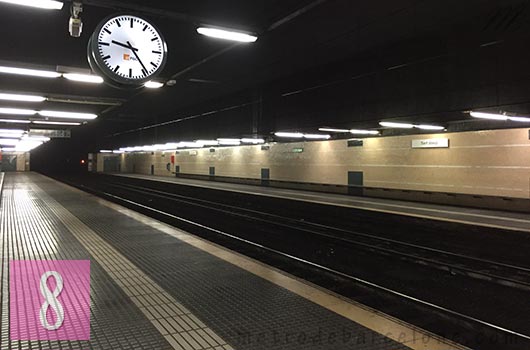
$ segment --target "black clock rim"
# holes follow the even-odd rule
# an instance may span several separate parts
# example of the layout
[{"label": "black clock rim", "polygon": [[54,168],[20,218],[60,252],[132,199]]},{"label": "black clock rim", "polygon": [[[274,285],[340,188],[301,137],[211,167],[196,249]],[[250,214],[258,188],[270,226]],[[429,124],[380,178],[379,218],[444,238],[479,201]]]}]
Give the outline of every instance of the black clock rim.
[{"label": "black clock rim", "polygon": [[[165,67],[167,60],[168,53],[167,50],[167,43],[161,31],[153,23],[138,15],[133,13],[118,13],[120,14],[115,14],[105,17],[98,25],[91,36],[88,43],[88,58],[89,64],[94,71],[102,74],[105,80],[109,79],[118,84],[132,87],[136,86],[140,86],[157,78]],[[101,57],[97,53],[99,52],[98,47],[99,34],[106,23],[112,19],[125,16],[129,16],[138,18],[150,24],[155,30],[160,37],[163,45],[163,58],[159,68],[150,76],[142,79],[131,79],[119,76],[107,67]]]}]

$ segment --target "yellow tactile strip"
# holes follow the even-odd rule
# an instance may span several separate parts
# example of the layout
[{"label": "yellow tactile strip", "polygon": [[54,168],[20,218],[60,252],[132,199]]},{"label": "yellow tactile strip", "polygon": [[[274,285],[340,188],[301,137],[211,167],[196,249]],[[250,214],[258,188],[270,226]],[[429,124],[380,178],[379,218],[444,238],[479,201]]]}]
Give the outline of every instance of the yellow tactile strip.
[{"label": "yellow tactile strip", "polygon": [[234,349],[197,318],[137,267],[65,208],[52,198],[36,185],[31,185],[35,194],[43,200],[51,210],[100,265],[121,288],[126,294],[159,331],[162,335],[175,349],[192,350],[230,350]]},{"label": "yellow tactile strip", "polygon": [[[331,292],[285,273],[269,266],[187,233],[116,204],[98,198],[92,197],[99,203],[128,216],[140,222],[179,239],[193,246],[260,277],[267,280],[323,307],[408,347],[415,350],[437,350],[470,349],[461,345],[439,337],[431,333],[355,302],[341,297]],[[61,184],[70,190],[74,190],[87,195],[83,192],[64,184]]]}]

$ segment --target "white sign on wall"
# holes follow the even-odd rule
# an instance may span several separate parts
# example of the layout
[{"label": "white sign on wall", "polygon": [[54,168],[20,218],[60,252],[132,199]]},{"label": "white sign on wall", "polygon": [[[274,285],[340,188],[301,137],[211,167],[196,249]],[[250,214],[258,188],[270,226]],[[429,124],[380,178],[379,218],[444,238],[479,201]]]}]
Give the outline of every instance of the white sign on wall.
[{"label": "white sign on wall", "polygon": [[414,149],[421,148],[449,148],[449,139],[445,138],[440,138],[436,139],[414,140],[412,140],[412,148],[416,148]]}]

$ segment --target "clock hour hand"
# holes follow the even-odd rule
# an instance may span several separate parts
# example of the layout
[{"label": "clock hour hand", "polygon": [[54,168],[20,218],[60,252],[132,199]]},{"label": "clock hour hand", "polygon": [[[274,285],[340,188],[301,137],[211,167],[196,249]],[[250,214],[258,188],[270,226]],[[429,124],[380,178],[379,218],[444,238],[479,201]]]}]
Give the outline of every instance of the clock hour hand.
[{"label": "clock hour hand", "polygon": [[116,45],[124,47],[125,48],[130,49],[134,52],[139,50],[138,49],[133,47],[130,44],[128,45],[122,43],[114,40],[112,40],[112,43]]},{"label": "clock hour hand", "polygon": [[128,44],[130,49],[131,49],[133,53],[136,57],[143,68],[146,76],[148,72],[145,66],[139,57],[134,48],[130,43],[128,40],[127,43]]}]

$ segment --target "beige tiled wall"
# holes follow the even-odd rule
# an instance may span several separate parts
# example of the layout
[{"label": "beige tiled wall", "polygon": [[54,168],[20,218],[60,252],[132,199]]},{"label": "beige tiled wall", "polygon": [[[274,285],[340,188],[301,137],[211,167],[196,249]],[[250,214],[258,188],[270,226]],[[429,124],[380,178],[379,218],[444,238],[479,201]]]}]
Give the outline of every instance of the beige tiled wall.
[{"label": "beige tiled wall", "polygon": [[[365,186],[404,189],[530,198],[530,142],[528,129],[503,130],[444,134],[370,138],[364,140],[364,147],[347,147],[346,140],[317,142],[271,144],[268,151],[261,150],[261,146],[248,146],[217,149],[215,154],[204,148],[195,152],[181,151],[175,157],[182,173],[209,175],[209,166],[215,166],[217,176],[260,178],[261,168],[270,168],[271,180],[277,180],[347,185],[347,171],[364,171]],[[122,155],[122,172],[133,172],[133,165],[136,173],[149,174],[151,164],[155,164],[155,175],[173,176],[172,172],[166,170],[166,164],[170,162],[171,154],[154,153]],[[440,149],[411,149],[412,139],[450,138],[450,148]],[[304,148],[304,153],[294,153],[293,148]]]}]

